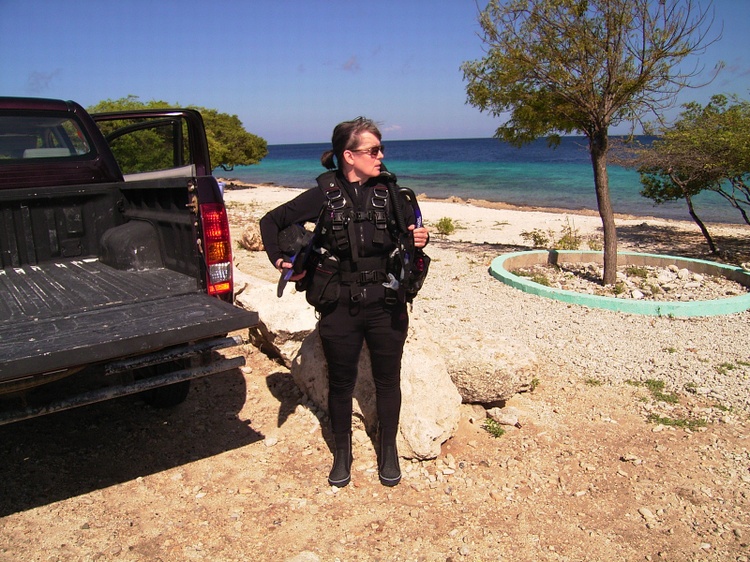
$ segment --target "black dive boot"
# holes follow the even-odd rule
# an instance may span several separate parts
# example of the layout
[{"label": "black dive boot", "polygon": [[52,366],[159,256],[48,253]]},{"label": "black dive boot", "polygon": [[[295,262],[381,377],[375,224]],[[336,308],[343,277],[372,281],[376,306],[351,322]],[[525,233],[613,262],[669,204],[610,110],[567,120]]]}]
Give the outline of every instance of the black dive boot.
[{"label": "black dive boot", "polygon": [[395,439],[393,443],[384,443],[381,437],[380,448],[380,455],[378,467],[380,481],[382,485],[390,487],[396,486],[401,481],[401,475]]},{"label": "black dive boot", "polygon": [[351,432],[342,434],[334,434],[334,463],[329,475],[328,480],[330,485],[338,487],[344,487],[351,481],[352,447],[352,437]]}]

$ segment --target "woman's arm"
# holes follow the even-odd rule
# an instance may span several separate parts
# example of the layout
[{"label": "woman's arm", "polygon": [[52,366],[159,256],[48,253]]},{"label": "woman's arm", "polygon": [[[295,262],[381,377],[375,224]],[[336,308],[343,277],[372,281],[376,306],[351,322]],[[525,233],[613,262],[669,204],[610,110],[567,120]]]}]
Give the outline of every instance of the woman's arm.
[{"label": "woman's arm", "polygon": [[325,196],[317,186],[305,191],[290,201],[275,208],[262,217],[260,221],[260,230],[265,250],[269,259],[274,266],[280,269],[280,263],[285,257],[279,246],[278,237],[280,231],[296,223],[302,224],[316,220],[322,207],[326,201]]}]

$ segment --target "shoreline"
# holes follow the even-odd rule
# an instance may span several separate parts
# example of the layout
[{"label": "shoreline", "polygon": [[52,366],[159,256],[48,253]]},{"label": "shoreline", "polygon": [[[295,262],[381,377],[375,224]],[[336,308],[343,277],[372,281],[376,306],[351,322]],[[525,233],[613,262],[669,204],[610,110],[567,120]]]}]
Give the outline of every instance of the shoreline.
[{"label": "shoreline", "polygon": [[[427,225],[435,236],[434,224],[444,217],[450,218],[456,227],[454,234],[439,236],[450,241],[518,246],[531,245],[523,235],[536,230],[559,237],[561,233],[572,230],[583,239],[583,249],[587,240],[602,240],[602,223],[597,211],[525,206],[475,199],[465,200],[455,196],[445,199],[428,198],[418,193],[418,199]],[[675,254],[687,255],[687,245],[691,246],[689,257],[707,253],[707,245],[697,225],[693,221],[669,219],[650,216],[638,216],[615,213],[615,221],[618,232],[618,247],[623,250],[649,251],[661,245],[674,248]],[[275,184],[249,183],[232,180],[218,179],[225,183],[225,201],[257,204],[261,215],[274,207],[287,201],[305,189],[280,186]],[[706,223],[713,238],[735,239],[733,246],[739,246],[741,254],[750,254],[750,228],[746,225],[723,223]],[[696,252],[701,245],[706,251]],[[684,240],[671,241],[674,236]]]},{"label": "shoreline", "polygon": [[[456,196],[451,196],[443,198],[429,197],[422,193],[416,195],[419,203],[449,203],[473,205],[480,208],[526,212],[535,212],[555,214],[565,214],[599,218],[599,212],[594,209],[571,209],[563,207],[527,205],[521,205],[499,201],[470,198],[466,199]],[[233,185],[238,187],[226,189],[229,191],[241,191],[245,189],[274,189],[295,192],[305,191],[309,187],[300,187],[284,186],[272,182],[264,183],[254,183],[228,178],[216,178],[228,186]],[[697,229],[697,224],[691,220],[685,219],[665,218],[650,214],[639,214],[619,213],[615,212],[613,217],[617,220],[635,221],[639,220],[672,223],[679,225],[689,225]],[[703,221],[708,226],[714,228],[743,229],[749,227],[743,223],[735,222],[723,222]]]}]

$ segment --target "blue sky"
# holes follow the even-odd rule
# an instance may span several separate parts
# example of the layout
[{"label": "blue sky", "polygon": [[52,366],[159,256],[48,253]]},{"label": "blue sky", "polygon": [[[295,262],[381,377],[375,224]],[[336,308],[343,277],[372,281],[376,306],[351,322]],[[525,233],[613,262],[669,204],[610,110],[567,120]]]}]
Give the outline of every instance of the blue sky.
[{"label": "blue sky", "polygon": [[[386,140],[440,138],[490,137],[500,122],[466,104],[465,85],[459,65],[483,56],[476,6],[484,0],[293,0],[73,0],[0,0],[0,95],[24,95],[72,99],[85,106],[134,94],[144,101],[156,99],[178,104],[203,106],[238,115],[248,130],[265,138],[271,144],[329,141],[334,124],[363,114],[379,122]],[[746,99],[750,94],[750,49],[746,46],[750,25],[750,0],[715,0],[717,33],[723,23],[723,37],[699,60],[709,70],[721,59],[727,66],[711,86],[684,91],[679,100],[706,102],[713,93],[735,93]]]}]

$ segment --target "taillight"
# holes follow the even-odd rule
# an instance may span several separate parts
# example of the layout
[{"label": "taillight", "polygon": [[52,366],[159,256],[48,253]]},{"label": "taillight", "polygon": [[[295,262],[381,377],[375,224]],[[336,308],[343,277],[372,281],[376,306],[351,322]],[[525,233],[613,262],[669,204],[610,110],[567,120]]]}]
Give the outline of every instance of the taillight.
[{"label": "taillight", "polygon": [[209,203],[200,205],[200,209],[203,232],[203,246],[207,268],[207,289],[209,294],[214,295],[232,292],[232,259],[229,226],[226,210],[223,204]]}]

